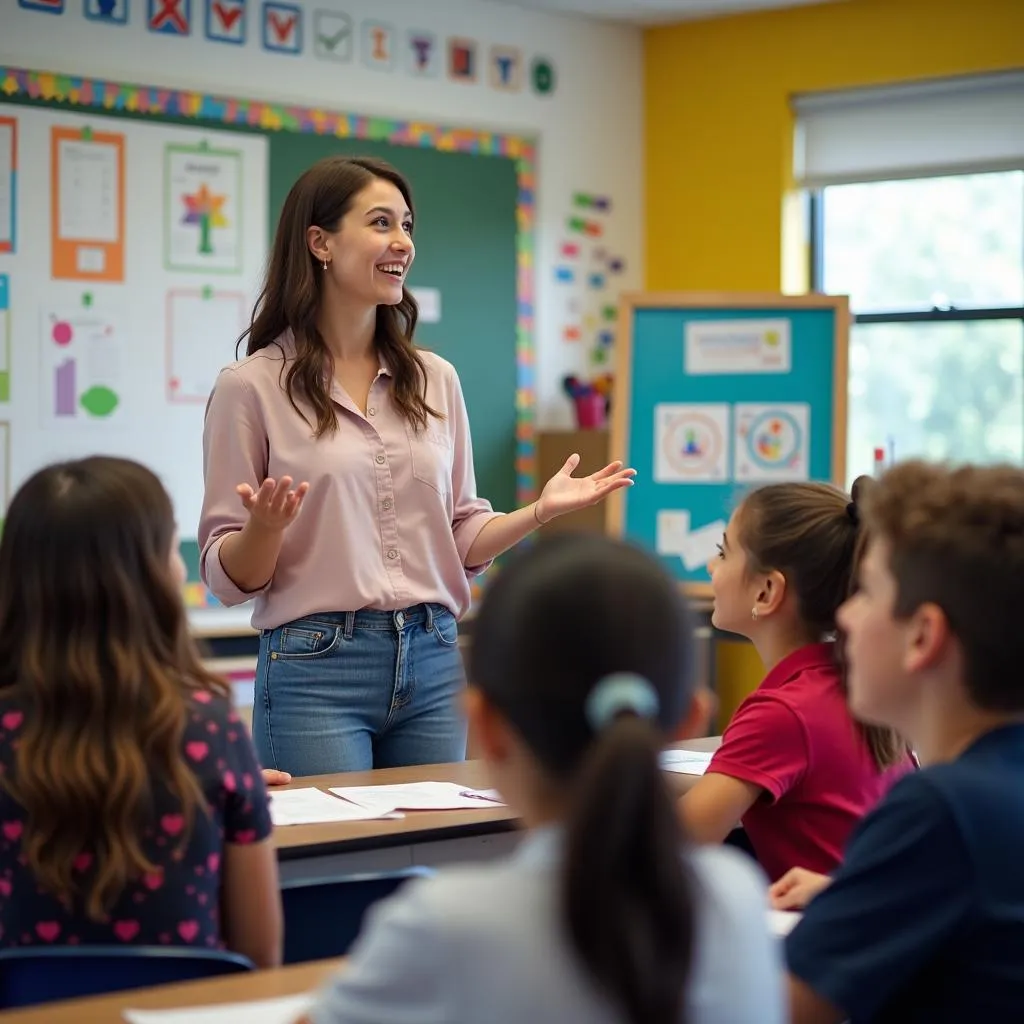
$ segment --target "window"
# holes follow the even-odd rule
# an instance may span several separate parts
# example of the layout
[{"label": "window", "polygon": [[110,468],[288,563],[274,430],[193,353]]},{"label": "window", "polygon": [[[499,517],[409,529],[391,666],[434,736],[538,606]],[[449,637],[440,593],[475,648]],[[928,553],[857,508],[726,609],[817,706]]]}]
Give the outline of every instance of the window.
[{"label": "window", "polygon": [[874,450],[880,448],[900,459],[917,456],[958,461],[1024,463],[1024,170],[930,178],[829,185],[812,194],[815,287],[828,293],[849,295],[854,319],[850,342],[847,470],[849,479],[872,471]]}]

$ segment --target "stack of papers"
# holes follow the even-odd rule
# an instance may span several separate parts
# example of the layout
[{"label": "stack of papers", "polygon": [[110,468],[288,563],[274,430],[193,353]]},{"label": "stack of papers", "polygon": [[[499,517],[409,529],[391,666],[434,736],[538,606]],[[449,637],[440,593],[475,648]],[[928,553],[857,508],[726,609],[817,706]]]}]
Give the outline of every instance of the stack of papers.
[{"label": "stack of papers", "polygon": [[660,763],[663,770],[676,773],[701,776],[706,772],[714,753],[686,750],[665,750],[660,756]]},{"label": "stack of papers", "polygon": [[402,814],[395,812],[393,808],[387,811],[376,810],[341,800],[327,792],[314,788],[271,790],[270,797],[271,818],[275,827],[350,821],[359,821],[383,818],[402,818]]},{"label": "stack of papers", "polygon": [[398,811],[434,811],[456,809],[469,809],[478,810],[504,806],[504,802],[495,790],[475,790],[454,783],[434,782],[420,782],[404,784],[363,787],[334,787],[330,792],[353,804],[377,815]]},{"label": "stack of papers", "polygon": [[312,993],[294,996],[239,1003],[160,1010],[144,1010],[124,1009],[122,1018],[129,1024],[233,1024],[242,1019],[248,1024],[292,1024],[310,1009],[314,1001]]}]

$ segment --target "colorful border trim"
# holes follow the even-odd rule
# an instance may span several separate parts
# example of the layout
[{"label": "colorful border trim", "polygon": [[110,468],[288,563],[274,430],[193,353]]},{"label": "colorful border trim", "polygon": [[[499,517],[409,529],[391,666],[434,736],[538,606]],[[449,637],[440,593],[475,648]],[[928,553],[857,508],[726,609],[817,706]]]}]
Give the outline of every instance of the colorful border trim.
[{"label": "colorful border trim", "polygon": [[73,106],[190,118],[203,122],[247,126],[264,130],[325,134],[442,150],[502,156],[515,160],[519,191],[517,206],[517,321],[515,346],[517,370],[516,415],[516,473],[518,502],[523,505],[536,497],[534,241],[535,230],[536,148],[533,140],[523,136],[441,126],[419,121],[403,121],[203,94],[185,90],[162,89],[42,71],[0,66],[0,94],[69,104]]}]

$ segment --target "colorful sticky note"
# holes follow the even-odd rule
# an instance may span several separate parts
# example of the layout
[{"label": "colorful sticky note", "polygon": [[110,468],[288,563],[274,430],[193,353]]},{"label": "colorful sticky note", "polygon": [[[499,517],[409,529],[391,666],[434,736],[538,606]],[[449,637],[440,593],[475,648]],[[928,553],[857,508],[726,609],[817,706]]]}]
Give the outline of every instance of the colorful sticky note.
[{"label": "colorful sticky note", "polygon": [[590,196],[584,193],[575,193],[573,197],[573,204],[583,208],[588,208],[593,204]]},{"label": "colorful sticky note", "polygon": [[601,331],[598,336],[598,343],[605,346],[610,346],[614,341],[614,334],[610,331]]},{"label": "colorful sticky note", "polygon": [[591,202],[591,206],[595,209],[604,212],[608,212],[611,208],[611,202],[609,198],[605,197],[592,197]]},{"label": "colorful sticky note", "polygon": [[584,222],[583,232],[591,237],[600,237],[603,232],[603,228],[601,224],[593,221]]},{"label": "colorful sticky note", "polygon": [[555,270],[555,277],[557,281],[565,283],[571,283],[574,279],[574,274],[571,268],[565,267],[557,267]]},{"label": "colorful sticky note", "polygon": [[563,331],[563,336],[564,340],[574,342],[580,340],[581,334],[580,329],[575,326],[566,326]]},{"label": "colorful sticky note", "polygon": [[614,306],[605,306],[602,311],[602,316],[607,321],[614,321],[617,316],[617,308]]},{"label": "colorful sticky note", "polygon": [[624,269],[624,261],[618,258],[614,258],[609,261],[608,266],[609,271],[613,273],[621,273]]},{"label": "colorful sticky note", "polygon": [[604,287],[605,279],[602,274],[595,273],[590,275],[589,282],[590,287],[596,289],[600,289]]},{"label": "colorful sticky note", "polygon": [[561,254],[565,257],[570,258],[574,258],[579,255],[580,250],[578,244],[566,242],[561,245]]},{"label": "colorful sticky note", "polygon": [[586,231],[587,223],[585,219],[578,217],[571,217],[568,221],[568,227],[570,231],[584,232]]}]

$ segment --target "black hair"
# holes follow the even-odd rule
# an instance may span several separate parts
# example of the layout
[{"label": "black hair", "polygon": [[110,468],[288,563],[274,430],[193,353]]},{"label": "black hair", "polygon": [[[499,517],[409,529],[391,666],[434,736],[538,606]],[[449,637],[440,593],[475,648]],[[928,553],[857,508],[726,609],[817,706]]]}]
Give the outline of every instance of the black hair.
[{"label": "black hair", "polygon": [[[694,687],[692,625],[678,585],[652,556],[631,545],[597,535],[562,535],[541,540],[505,565],[486,590],[475,621],[469,659],[470,682],[510,721],[552,782],[570,794],[562,890],[563,917],[571,943],[589,974],[634,1024],[677,1024],[684,1019],[685,993],[692,960],[694,924],[692,884],[682,853],[683,831],[659,765],[659,752],[688,709]],[[653,720],[622,712],[597,731],[587,718],[587,699],[601,679],[621,673],[643,677],[657,694],[658,712]]]}]

